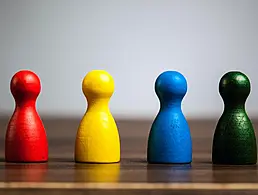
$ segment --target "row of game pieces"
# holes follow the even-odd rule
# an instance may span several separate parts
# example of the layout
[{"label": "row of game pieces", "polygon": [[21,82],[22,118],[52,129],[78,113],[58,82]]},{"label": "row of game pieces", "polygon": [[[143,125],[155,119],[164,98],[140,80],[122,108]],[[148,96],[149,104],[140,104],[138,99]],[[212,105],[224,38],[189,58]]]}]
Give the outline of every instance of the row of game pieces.
[{"label": "row of game pieces", "polygon": [[[109,109],[108,103],[114,91],[114,81],[111,75],[107,72],[103,70],[93,70],[88,73],[83,80],[82,85],[82,90],[87,99],[88,105],[86,112],[79,125],[76,137],[75,145],[74,158],[75,162],[96,163],[115,163],[120,161],[120,138],[116,123]],[[169,163],[173,164],[192,163],[192,143],[190,130],[186,119],[181,109],[181,103],[187,91],[187,82],[184,76],[180,73],[176,71],[165,71],[157,77],[155,84],[155,91],[160,101],[160,109],[154,121],[150,130],[147,147],[147,161],[150,163]],[[245,110],[245,102],[250,92],[250,82],[247,76],[240,72],[232,71],[225,74],[221,79],[219,85],[219,91],[225,104],[224,111],[217,124],[213,138],[212,155],[212,160],[214,164],[237,164],[241,165],[248,164],[255,164],[257,160],[257,150],[255,133],[251,122]],[[36,110],[36,100],[41,90],[40,78],[30,70],[21,70],[12,77],[10,88],[16,104],[14,112],[8,124],[5,141],[5,156],[6,162],[44,162],[48,161],[48,144],[46,132],[43,124]]]}]

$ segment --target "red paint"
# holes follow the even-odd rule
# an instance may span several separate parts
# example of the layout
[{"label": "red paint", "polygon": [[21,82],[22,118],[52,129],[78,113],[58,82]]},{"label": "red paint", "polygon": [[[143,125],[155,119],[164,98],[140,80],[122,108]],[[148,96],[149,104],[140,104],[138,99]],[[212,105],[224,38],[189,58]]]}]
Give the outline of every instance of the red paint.
[{"label": "red paint", "polygon": [[7,162],[43,162],[48,160],[48,146],[46,133],[42,122],[36,110],[36,100],[41,90],[40,80],[36,74],[30,71],[23,70],[16,73],[12,78],[10,86],[12,95],[13,95],[16,104],[14,112],[9,122],[7,129],[5,143],[5,157]]}]

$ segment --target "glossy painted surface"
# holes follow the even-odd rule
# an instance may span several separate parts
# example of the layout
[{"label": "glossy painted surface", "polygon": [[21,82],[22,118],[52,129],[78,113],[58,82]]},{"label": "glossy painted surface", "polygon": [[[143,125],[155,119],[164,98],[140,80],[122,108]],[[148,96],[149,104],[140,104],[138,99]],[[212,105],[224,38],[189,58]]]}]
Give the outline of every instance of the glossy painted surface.
[{"label": "glossy painted surface", "polygon": [[9,122],[6,133],[5,146],[5,160],[8,162],[43,162],[48,160],[48,144],[45,129],[39,115],[36,110],[36,100],[41,90],[40,80],[36,74],[30,71],[23,70],[18,72],[12,77],[11,84],[11,92],[15,100],[16,106],[13,114]]},{"label": "glossy painted surface", "polygon": [[225,74],[221,79],[219,85],[219,91],[221,95],[224,102],[224,112],[219,120],[215,130],[213,144],[213,151],[212,156],[214,164],[237,164],[241,165],[250,164],[255,164],[257,161],[257,150],[255,133],[253,127],[252,123],[247,114],[245,108],[245,103],[250,93],[251,87],[250,81],[246,75],[240,72],[234,71]]},{"label": "glossy painted surface", "polygon": [[181,109],[181,103],[187,91],[187,81],[181,73],[174,71],[167,71],[160,74],[155,83],[155,90],[160,101],[160,110],[153,123],[149,134],[147,154],[147,158],[149,163],[190,163],[192,160],[192,143],[190,131],[188,124]]},{"label": "glossy painted surface", "polygon": [[88,104],[87,110],[80,123],[77,134],[76,138],[75,149],[75,162],[101,163],[112,163],[120,161],[120,139],[119,134],[114,118],[110,112],[108,104],[111,97],[114,91],[114,81],[110,74],[105,71],[101,70],[93,70],[86,75],[84,79],[82,84],[82,88],[83,92],[86,97]]}]

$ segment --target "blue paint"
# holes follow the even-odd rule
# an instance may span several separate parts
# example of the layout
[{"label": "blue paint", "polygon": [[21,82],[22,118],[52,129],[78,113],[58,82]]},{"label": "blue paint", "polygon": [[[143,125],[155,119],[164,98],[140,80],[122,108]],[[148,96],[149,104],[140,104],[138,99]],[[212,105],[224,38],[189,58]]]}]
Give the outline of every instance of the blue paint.
[{"label": "blue paint", "polygon": [[155,91],[160,101],[160,110],[153,123],[150,132],[148,142],[147,155],[147,159],[149,163],[169,163],[173,164],[184,163],[191,163],[192,159],[192,143],[190,131],[188,124],[184,115],[181,109],[181,104],[184,97],[187,91],[187,82],[184,76],[180,73],[176,71],[166,71],[159,75],[155,83]]}]

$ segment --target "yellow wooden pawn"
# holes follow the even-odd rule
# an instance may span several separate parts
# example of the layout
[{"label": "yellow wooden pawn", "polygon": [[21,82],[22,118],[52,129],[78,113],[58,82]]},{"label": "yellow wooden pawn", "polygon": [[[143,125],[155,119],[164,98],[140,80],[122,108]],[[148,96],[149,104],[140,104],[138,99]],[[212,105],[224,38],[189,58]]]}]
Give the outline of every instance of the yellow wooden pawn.
[{"label": "yellow wooden pawn", "polygon": [[108,104],[111,97],[114,91],[114,81],[111,75],[107,72],[103,70],[93,70],[87,74],[83,80],[82,85],[82,89],[85,96],[87,100],[88,104],[87,110],[82,119],[77,132],[75,147],[75,162],[96,163],[115,163],[120,161],[120,139],[118,130],[116,124],[115,120],[110,112]]}]

